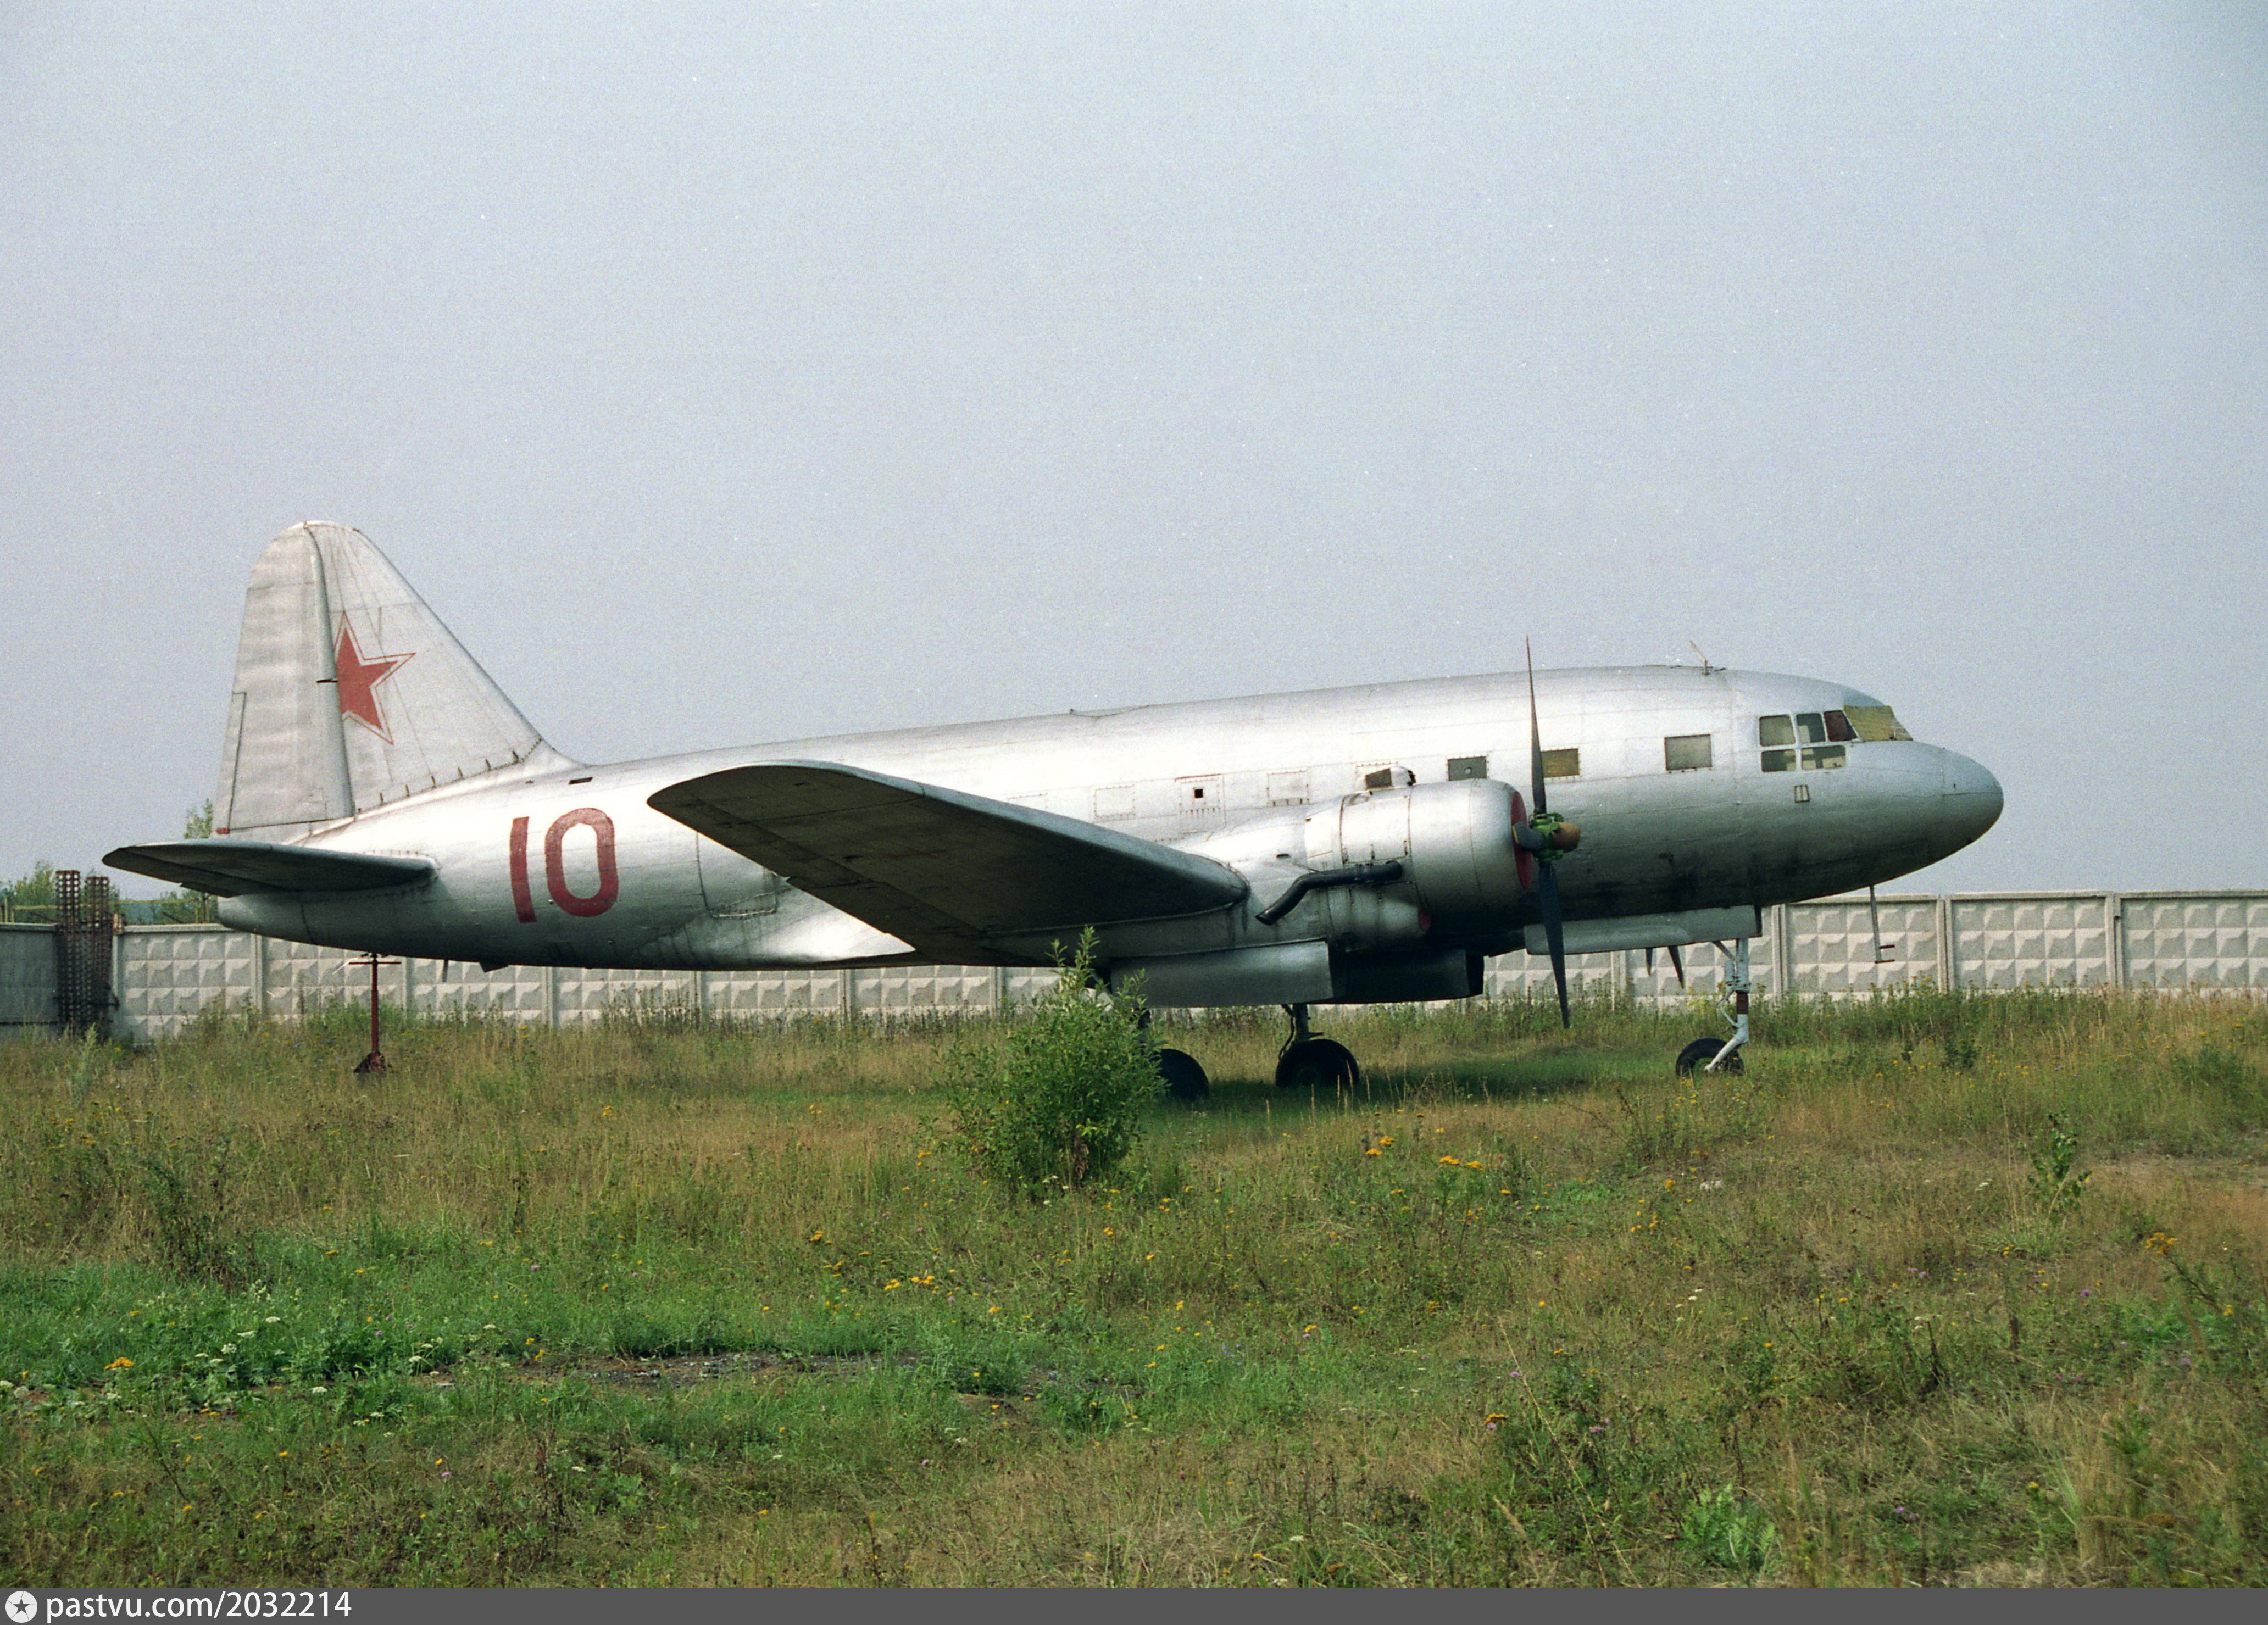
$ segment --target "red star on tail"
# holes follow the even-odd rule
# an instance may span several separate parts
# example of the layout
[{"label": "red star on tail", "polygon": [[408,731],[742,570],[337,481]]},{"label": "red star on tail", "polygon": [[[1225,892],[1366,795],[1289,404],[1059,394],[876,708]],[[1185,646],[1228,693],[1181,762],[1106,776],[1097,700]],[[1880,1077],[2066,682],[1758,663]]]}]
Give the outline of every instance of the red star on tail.
[{"label": "red star on tail", "polygon": [[358,650],[350,624],[342,615],[335,659],[338,702],[342,715],[357,720],[389,745],[393,742],[374,689],[415,654],[379,655],[365,660]]}]

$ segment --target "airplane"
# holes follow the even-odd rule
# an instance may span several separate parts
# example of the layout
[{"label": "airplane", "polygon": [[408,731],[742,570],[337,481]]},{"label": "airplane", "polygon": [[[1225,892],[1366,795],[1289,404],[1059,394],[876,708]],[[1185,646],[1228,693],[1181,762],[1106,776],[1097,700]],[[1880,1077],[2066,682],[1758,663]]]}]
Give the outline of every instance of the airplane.
[{"label": "airplane", "polygon": [[[1275,1077],[1283,1087],[1349,1085],[1360,1077],[1357,1058],[1308,1025],[1313,1005],[1451,1000],[1480,993],[1484,959],[1518,948],[1550,957],[1565,1022],[1567,953],[1717,942],[1726,951],[1731,1037],[1689,1045],[1680,1067],[1736,1068],[1748,1037],[1749,949],[1764,907],[1869,887],[1935,862],[1982,836],[2002,811],[2001,786],[1975,761],[1911,738],[1888,705],[1845,684],[1709,665],[1537,670],[889,731],[601,764],[578,762],[542,739],[374,545],[357,529],[312,521],[285,530],[258,557],[247,592],[210,838],[119,847],[105,864],[214,894],[225,924],[276,938],[364,952],[504,965],[736,969],[937,964],[1045,967],[1087,928],[1108,986],[1139,982],[1151,1006],[1282,1005],[1292,1020]],[[1164,1086],[1183,1100],[1208,1091],[1201,1063],[1170,1048],[1160,1059]]]}]

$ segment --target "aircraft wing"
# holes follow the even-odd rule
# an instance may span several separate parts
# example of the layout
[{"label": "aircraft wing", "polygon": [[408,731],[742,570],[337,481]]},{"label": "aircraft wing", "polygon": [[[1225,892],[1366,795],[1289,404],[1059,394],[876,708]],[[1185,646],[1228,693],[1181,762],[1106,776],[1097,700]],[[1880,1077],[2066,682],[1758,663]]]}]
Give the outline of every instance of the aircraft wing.
[{"label": "aircraft wing", "polygon": [[435,866],[426,859],[349,853],[232,838],[213,838],[124,846],[104,856],[103,864],[226,897],[248,893],[351,892],[380,889],[415,883],[432,875]]},{"label": "aircraft wing", "polygon": [[1237,903],[1248,891],[1241,875],[1211,860],[1064,816],[834,763],[779,761],[738,767],[674,783],[650,797],[648,805],[784,877],[798,887],[944,961],[979,962],[997,956],[990,939],[1111,922],[1191,914]]}]

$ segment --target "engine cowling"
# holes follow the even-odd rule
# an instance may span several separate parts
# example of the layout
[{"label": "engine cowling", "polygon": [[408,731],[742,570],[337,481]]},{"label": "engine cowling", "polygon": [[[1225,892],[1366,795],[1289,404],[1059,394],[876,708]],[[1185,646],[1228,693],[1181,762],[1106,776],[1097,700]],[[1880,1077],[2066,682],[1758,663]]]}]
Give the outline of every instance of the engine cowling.
[{"label": "engine cowling", "polygon": [[1499,926],[1529,887],[1513,833],[1527,817],[1522,799],[1512,786],[1494,780],[1468,780],[1359,793],[1318,810],[1306,820],[1307,864],[1316,871],[1394,862],[1402,864],[1402,879],[1381,887],[1349,887],[1329,893],[1333,937],[1354,944],[1409,943],[1435,930]]}]

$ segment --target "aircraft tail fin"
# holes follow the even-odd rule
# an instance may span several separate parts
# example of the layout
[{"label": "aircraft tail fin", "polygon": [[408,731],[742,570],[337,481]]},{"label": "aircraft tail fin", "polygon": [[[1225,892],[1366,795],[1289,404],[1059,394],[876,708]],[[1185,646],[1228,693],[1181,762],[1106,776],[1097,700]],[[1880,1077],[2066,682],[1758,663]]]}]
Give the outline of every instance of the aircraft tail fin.
[{"label": "aircraft tail fin", "polygon": [[215,834],[286,838],[444,784],[543,758],[562,761],[366,536],[344,526],[310,522],[293,526],[271,541],[255,563],[247,595],[216,806]]}]

